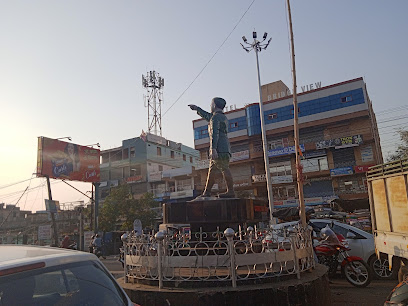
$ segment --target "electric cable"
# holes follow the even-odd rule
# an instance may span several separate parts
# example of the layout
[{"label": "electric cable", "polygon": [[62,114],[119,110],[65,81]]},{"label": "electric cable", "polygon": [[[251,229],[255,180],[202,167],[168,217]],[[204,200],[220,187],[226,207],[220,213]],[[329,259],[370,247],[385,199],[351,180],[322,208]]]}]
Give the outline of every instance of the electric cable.
[{"label": "electric cable", "polygon": [[213,59],[229,38],[247,13],[255,1],[256,0],[253,0],[241,17],[227,36],[215,52],[200,71],[195,77],[192,81],[187,87],[175,101],[170,106],[164,113],[162,117],[164,117],[169,110],[178,102],[185,93],[193,84],[203,72]]}]

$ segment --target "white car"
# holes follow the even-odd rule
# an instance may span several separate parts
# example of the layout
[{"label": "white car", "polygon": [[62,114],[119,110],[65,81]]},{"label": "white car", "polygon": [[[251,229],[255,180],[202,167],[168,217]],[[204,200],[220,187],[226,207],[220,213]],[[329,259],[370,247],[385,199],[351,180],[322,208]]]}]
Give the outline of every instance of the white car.
[{"label": "white car", "polygon": [[0,305],[120,305],[134,305],[124,291],[118,284],[110,273],[94,254],[66,249],[46,247],[13,245],[0,245]]},{"label": "white car", "polygon": [[[352,256],[357,256],[362,258],[366,262],[367,262],[373,271],[376,278],[386,279],[395,277],[396,275],[395,271],[399,269],[388,270],[388,262],[387,258],[376,259],[375,248],[373,235],[353,226],[330,219],[311,219],[309,223],[313,227],[318,230],[324,228],[327,224],[336,234],[340,234],[344,236],[349,244],[350,250],[348,253]],[[284,228],[297,224],[299,222],[295,221],[293,222],[289,222],[278,224],[273,227],[275,231]]]}]

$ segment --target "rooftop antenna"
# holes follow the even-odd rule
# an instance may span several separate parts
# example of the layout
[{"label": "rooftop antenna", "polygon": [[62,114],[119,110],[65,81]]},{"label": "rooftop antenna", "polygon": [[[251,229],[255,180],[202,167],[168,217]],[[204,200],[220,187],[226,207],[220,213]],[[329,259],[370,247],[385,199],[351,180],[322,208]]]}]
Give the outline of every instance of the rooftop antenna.
[{"label": "rooftop antenna", "polygon": [[142,75],[142,85],[147,91],[147,95],[144,95],[144,101],[145,105],[148,109],[148,133],[157,135],[162,136],[161,110],[161,105],[163,101],[163,96],[164,78],[161,77],[158,72],[154,71],[148,71],[146,75]]}]

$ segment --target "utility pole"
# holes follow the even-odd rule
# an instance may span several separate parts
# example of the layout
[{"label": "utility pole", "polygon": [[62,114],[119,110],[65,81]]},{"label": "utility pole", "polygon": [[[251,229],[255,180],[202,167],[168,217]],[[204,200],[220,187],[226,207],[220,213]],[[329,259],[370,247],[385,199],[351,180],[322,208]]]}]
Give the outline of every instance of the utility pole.
[{"label": "utility pole", "polygon": [[[55,219],[55,212],[50,209],[50,213],[52,221],[53,233],[54,246],[57,247],[58,247],[58,236],[57,225]],[[48,195],[50,201],[52,201],[52,194],[51,189],[50,180],[48,175],[45,176],[47,181]]]},{"label": "utility pole", "polygon": [[292,19],[291,15],[290,2],[291,1],[287,0],[287,4],[289,21],[290,32],[291,50],[292,65],[293,85],[293,95],[294,117],[294,131],[295,149],[297,178],[297,182],[299,202],[299,211],[301,222],[303,227],[306,227],[306,219],[304,198],[303,187],[303,176],[299,153],[300,149],[299,138],[298,113],[297,92],[296,72],[295,63],[294,38],[293,35]]},{"label": "utility pole", "polygon": [[252,44],[248,42],[245,36],[242,37],[243,41],[248,46],[246,47],[241,43],[242,48],[249,53],[250,51],[254,50],[256,55],[257,73],[258,80],[259,94],[259,102],[260,116],[262,136],[263,148],[264,158],[266,177],[268,197],[269,206],[270,214],[270,223],[273,224],[275,223],[273,216],[274,206],[273,198],[272,181],[270,174],[270,170],[269,161],[267,141],[265,125],[264,119],[264,115],[262,97],[259,62],[258,53],[267,48],[272,39],[271,37],[265,44],[264,42],[267,37],[267,32],[264,33],[262,42],[257,40],[257,34],[254,30],[253,35],[254,40]]}]

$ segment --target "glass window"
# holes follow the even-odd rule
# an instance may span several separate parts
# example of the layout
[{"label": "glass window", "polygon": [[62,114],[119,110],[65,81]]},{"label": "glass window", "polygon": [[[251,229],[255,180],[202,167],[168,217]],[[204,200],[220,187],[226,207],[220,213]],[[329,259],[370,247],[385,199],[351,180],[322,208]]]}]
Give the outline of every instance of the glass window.
[{"label": "glass window", "polygon": [[277,140],[272,140],[268,142],[268,149],[270,150],[279,149],[284,147],[284,144],[283,139],[279,139]]},{"label": "glass window", "polygon": [[351,102],[352,100],[352,96],[350,95],[348,96],[346,96],[341,98],[341,102],[344,103]]},{"label": "glass window", "polygon": [[107,272],[96,262],[86,261],[52,267],[13,274],[9,276],[3,276],[0,280],[0,296],[2,305],[114,305],[127,305],[127,300],[117,284]]},{"label": "glass window", "polygon": [[277,113],[273,113],[268,115],[268,120],[276,119],[277,117]]},{"label": "glass window", "polygon": [[238,127],[238,122],[232,122],[234,123],[230,123],[230,128],[234,128]]},{"label": "glass window", "polygon": [[190,158],[190,163],[193,163],[193,159],[191,155],[190,157],[189,160]]},{"label": "glass window", "polygon": [[281,176],[292,175],[291,162],[292,161],[286,161],[284,162],[274,163],[270,164],[270,172],[271,176]]},{"label": "glass window", "polygon": [[174,151],[170,151],[171,158],[174,159],[175,157]]},{"label": "glass window", "polygon": [[162,154],[161,147],[157,147],[157,156],[161,156]]},{"label": "glass window", "polygon": [[130,149],[130,157],[135,157],[135,149],[136,148],[132,147]]},{"label": "glass window", "polygon": [[186,156],[187,155],[183,154],[183,161],[186,161]]},{"label": "glass window", "polygon": [[301,159],[301,163],[303,167],[303,172],[305,173],[312,172],[316,172],[326,170],[328,170],[328,164],[327,157],[325,156],[322,157],[310,158],[302,160]]}]

